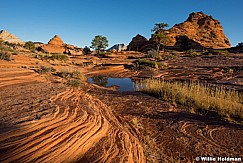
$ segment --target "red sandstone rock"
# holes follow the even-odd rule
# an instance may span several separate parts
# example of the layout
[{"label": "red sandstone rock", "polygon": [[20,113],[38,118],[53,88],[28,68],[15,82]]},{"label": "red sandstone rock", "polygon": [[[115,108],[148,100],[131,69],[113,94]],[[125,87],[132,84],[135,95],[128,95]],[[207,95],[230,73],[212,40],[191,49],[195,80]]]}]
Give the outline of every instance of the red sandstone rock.
[{"label": "red sandstone rock", "polygon": [[170,40],[169,46],[174,46],[178,40],[178,37],[182,36],[186,36],[186,37],[194,42],[198,43],[202,46],[208,48],[229,48],[231,45],[228,38],[225,35],[223,31],[223,27],[221,26],[219,21],[210,16],[207,15],[202,12],[193,13],[195,12],[191,13],[186,21],[182,23],[174,25],[172,28],[167,31],[168,33],[167,35],[169,36]]},{"label": "red sandstone rock", "polygon": [[63,53],[65,51],[64,44],[64,43],[58,35],[56,35],[48,42],[49,43],[41,46],[41,47],[44,52],[51,53]]},{"label": "red sandstone rock", "polygon": [[148,43],[148,40],[143,36],[139,34],[135,36],[129,44],[127,49],[130,51],[139,51],[143,50],[141,48]]}]

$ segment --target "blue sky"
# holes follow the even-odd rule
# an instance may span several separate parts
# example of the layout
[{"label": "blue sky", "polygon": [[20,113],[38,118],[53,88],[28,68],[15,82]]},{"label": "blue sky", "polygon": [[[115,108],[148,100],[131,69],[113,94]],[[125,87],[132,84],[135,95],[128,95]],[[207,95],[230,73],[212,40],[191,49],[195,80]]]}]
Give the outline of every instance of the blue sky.
[{"label": "blue sky", "polygon": [[107,37],[109,41],[109,47],[116,43],[123,43],[128,44],[136,34],[141,34],[148,38],[150,37],[152,29],[155,23],[163,22],[168,23],[171,27],[175,24],[181,23],[187,19],[189,13],[194,12],[202,11],[220,21],[226,35],[230,40],[233,47],[239,42],[243,42],[243,8],[243,0],[118,0],[34,0],[7,0],[1,1],[0,10],[1,8],[0,25],[0,29],[4,29],[16,35],[24,41],[38,41],[46,43],[56,34],[60,36],[65,43],[72,44],[82,47],[89,46],[91,41],[95,35],[103,35]]}]

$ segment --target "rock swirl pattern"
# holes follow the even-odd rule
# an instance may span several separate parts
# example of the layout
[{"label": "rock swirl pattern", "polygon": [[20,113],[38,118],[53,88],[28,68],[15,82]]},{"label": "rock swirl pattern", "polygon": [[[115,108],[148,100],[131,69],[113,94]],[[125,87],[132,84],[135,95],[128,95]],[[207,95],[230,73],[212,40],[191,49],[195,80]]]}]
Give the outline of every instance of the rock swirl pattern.
[{"label": "rock swirl pattern", "polygon": [[[0,145],[0,162],[141,162],[145,162],[142,146],[137,139],[127,129],[123,127],[105,104],[86,93],[81,90],[71,88],[53,96],[47,101],[45,106],[41,105],[46,100],[37,100],[39,96],[43,96],[49,92],[43,92],[52,89],[51,84],[46,84],[42,91],[38,87],[44,83],[29,82],[21,86],[17,83],[11,82],[8,86],[4,81],[4,76],[0,79],[1,85],[1,98],[0,103],[3,107],[0,116],[1,120]],[[16,102],[11,105],[11,101],[8,102],[7,97],[3,93],[7,91],[14,96],[13,90],[8,87],[16,87],[15,91],[28,90],[28,94],[25,94],[25,99],[20,102]],[[11,115],[19,115],[21,118],[21,113],[16,110],[18,105],[20,110],[26,107],[29,112],[28,116],[33,118],[28,118],[24,121],[19,121],[13,118],[6,118],[7,116],[4,107],[8,107],[10,111],[13,110]],[[38,106],[50,111],[45,111],[45,114],[41,114],[43,109],[38,110]],[[16,96],[17,101],[22,99]],[[31,87],[31,90],[26,89]],[[30,73],[29,76],[34,75]]]}]

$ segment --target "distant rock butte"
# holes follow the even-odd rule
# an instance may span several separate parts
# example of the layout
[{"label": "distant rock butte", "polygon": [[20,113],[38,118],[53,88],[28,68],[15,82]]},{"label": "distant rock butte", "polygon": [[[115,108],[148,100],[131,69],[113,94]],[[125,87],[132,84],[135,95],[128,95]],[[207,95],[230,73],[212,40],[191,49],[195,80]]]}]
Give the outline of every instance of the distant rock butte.
[{"label": "distant rock butte", "polygon": [[202,46],[208,48],[227,48],[231,47],[229,40],[225,35],[223,31],[223,27],[221,26],[219,21],[210,16],[207,15],[202,12],[198,12],[194,13],[195,12],[191,13],[186,21],[182,23],[174,25],[172,28],[167,31],[168,33],[167,35],[169,36],[170,40],[169,46],[173,46],[176,45],[177,41],[181,41],[177,39],[179,37],[183,38],[186,37],[194,42],[198,43]]},{"label": "distant rock butte", "polygon": [[0,38],[5,42],[7,42],[17,44],[24,44],[24,42],[14,35],[10,33],[5,30],[0,30]]},{"label": "distant rock butte", "polygon": [[41,46],[42,50],[47,53],[63,53],[65,52],[64,43],[58,35],[56,35],[47,43],[49,44],[45,44]]},{"label": "distant rock butte", "polygon": [[83,55],[83,48],[80,48],[76,46],[67,44],[67,46],[64,53],[74,55]]},{"label": "distant rock butte", "polygon": [[115,44],[115,45],[108,49],[108,51],[113,51],[120,52],[126,50],[127,50],[127,46],[124,44]]}]

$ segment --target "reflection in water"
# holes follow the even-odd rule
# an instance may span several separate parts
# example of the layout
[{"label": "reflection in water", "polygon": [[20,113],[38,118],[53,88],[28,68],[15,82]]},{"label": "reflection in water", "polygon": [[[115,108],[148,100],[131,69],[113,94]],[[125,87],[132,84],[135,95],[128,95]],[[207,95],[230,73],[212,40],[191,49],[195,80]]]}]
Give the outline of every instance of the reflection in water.
[{"label": "reflection in water", "polygon": [[97,85],[105,87],[106,85],[107,87],[108,81],[108,77],[98,76],[94,76],[90,78],[92,81],[91,83],[97,84]]},{"label": "reflection in water", "polygon": [[135,91],[135,83],[129,78],[111,78],[100,76],[95,76],[90,78],[89,77],[88,82],[99,85],[99,86],[108,87],[113,86],[117,86],[119,87],[118,90],[123,91]]}]

